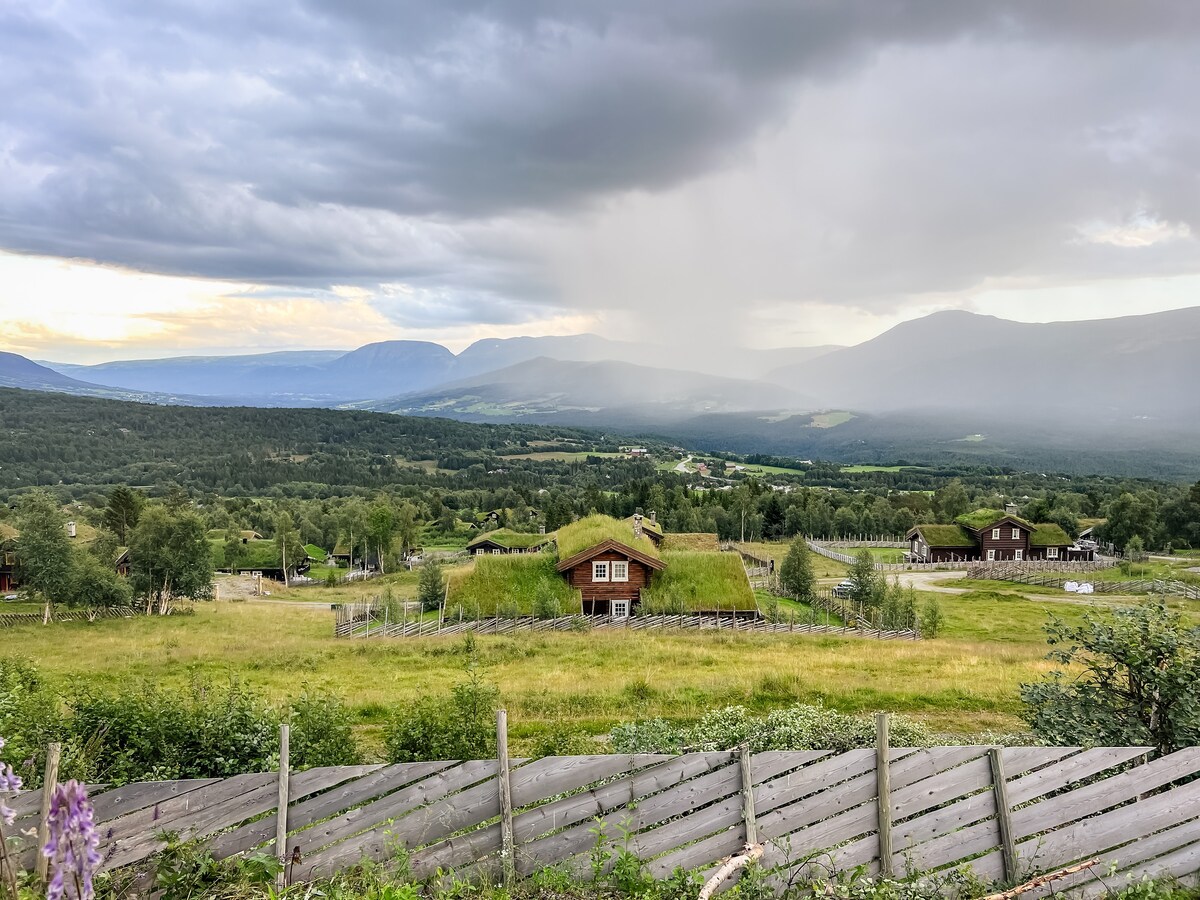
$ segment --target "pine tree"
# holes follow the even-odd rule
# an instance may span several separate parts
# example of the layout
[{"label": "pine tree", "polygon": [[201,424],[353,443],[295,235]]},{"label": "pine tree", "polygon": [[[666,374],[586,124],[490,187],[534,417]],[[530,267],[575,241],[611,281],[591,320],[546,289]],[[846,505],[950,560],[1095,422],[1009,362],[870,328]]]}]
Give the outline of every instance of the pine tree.
[{"label": "pine tree", "polygon": [[445,581],[440,564],[433,560],[426,560],[421,567],[418,586],[418,597],[423,611],[435,610],[440,608],[445,592]]},{"label": "pine tree", "polygon": [[797,537],[792,542],[779,570],[779,578],[781,586],[788,595],[799,600],[811,600],[815,591],[815,578],[809,549],[804,537]]}]

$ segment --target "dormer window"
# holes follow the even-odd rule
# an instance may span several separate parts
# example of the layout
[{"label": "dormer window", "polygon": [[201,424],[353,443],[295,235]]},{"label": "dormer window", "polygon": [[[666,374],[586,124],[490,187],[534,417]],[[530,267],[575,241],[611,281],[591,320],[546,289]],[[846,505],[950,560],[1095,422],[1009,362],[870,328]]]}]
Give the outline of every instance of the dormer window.
[{"label": "dormer window", "polygon": [[1016,527],[1012,527],[1012,540],[1019,540],[1021,536],[1020,528]]},{"label": "dormer window", "polygon": [[995,541],[1000,539],[1001,529],[999,528],[994,528],[992,531],[992,537]]}]

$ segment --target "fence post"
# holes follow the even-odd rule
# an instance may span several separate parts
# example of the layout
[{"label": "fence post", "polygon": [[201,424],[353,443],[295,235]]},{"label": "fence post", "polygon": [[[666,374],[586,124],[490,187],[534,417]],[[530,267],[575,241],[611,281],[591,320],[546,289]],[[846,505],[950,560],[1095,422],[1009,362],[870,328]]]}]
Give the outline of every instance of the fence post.
[{"label": "fence post", "polygon": [[501,851],[504,885],[511,885],[515,878],[515,844],[514,840],[507,728],[507,713],[504,708],[497,711],[497,734],[498,788],[500,809],[502,846]]},{"label": "fence post", "polygon": [[280,737],[279,758],[275,848],[280,864],[280,870],[276,876],[276,886],[281,889],[286,886],[286,868],[288,864],[287,846],[290,762],[290,726],[283,723],[280,727]]},{"label": "fence post", "polygon": [[752,756],[748,743],[741,745],[739,757],[741,776],[742,812],[745,829],[745,844],[752,846],[758,844],[753,787]]},{"label": "fence post", "polygon": [[[48,745],[43,783],[40,814],[37,836],[38,846],[43,845],[47,840],[51,798],[57,785],[61,754],[61,744],[56,742]],[[37,882],[44,887],[47,880],[49,859],[39,852],[36,856],[36,870]]]},{"label": "fence post", "polygon": [[892,856],[892,813],[890,796],[889,729],[889,714],[882,712],[876,714],[876,762],[878,823],[880,870],[881,877],[891,877],[893,873]]},{"label": "fence post", "polygon": [[992,774],[993,788],[1006,883],[1016,884],[1019,876],[1015,843],[1011,818],[1011,807],[1008,800],[1006,780],[1000,748],[993,747],[988,751]]}]

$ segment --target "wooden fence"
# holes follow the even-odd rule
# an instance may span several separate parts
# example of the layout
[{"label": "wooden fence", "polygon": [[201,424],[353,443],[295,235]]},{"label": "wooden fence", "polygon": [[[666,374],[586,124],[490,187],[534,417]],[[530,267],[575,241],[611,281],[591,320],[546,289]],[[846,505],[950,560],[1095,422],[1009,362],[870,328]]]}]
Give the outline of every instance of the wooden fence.
[{"label": "wooden fence", "polygon": [[[1088,581],[1096,593],[1133,594],[1145,594],[1154,593],[1182,597],[1188,599],[1200,599],[1200,585],[1171,580],[1152,580],[1106,581]],[[1080,580],[1064,578],[1061,570],[1055,570],[1056,574],[1047,574],[1046,570],[1028,569],[1021,567],[984,565],[969,568],[966,573],[969,578],[983,580],[999,580],[1014,583],[1063,589],[1067,580]],[[1073,570],[1084,574],[1090,570]]]},{"label": "wooden fence", "polygon": [[[77,610],[56,608],[50,618],[51,623],[66,622],[95,621],[99,619],[130,618],[147,615],[145,610],[127,606]],[[44,616],[42,612],[36,613],[0,613],[0,627],[11,627],[30,624],[43,624]],[[175,614],[176,610],[171,606],[162,614],[169,615]]]},{"label": "wooden fence", "polygon": [[[1032,560],[986,563],[981,563],[979,558],[964,558],[943,562],[916,563],[912,562],[888,563],[875,562],[874,567],[877,571],[893,572],[906,571],[944,571],[988,567],[1005,570],[1018,569],[1034,572],[1090,572],[1111,568],[1116,562],[1104,556],[1092,561],[1081,560]],[[848,565],[857,561],[855,556],[839,552],[822,543],[809,539],[807,543],[810,549],[820,555]]]},{"label": "wooden fence", "polygon": [[[665,877],[677,868],[708,870],[749,843],[761,845],[767,878],[776,886],[861,866],[873,873],[943,873],[963,865],[985,879],[1013,882],[1096,857],[1100,864],[1051,886],[1095,895],[1143,875],[1195,876],[1200,859],[1200,747],[1148,761],[1145,748],[940,747],[921,749],[887,747],[884,717],[878,747],[841,753],[720,751],[677,756],[646,754],[428,762],[241,775],[230,778],[146,783],[93,791],[103,870],[146,865],[163,846],[163,832],[208,841],[215,855],[225,857],[261,850],[289,859],[288,882],[311,881],[368,860],[387,861],[404,849],[417,879],[452,870],[464,877],[525,876],[550,865],[590,878],[593,862],[620,848],[638,856],[652,876]],[[11,801],[19,816],[14,847],[24,866],[32,864],[35,839],[21,832],[39,825],[40,792],[27,792]]]},{"label": "wooden fence", "polygon": [[778,634],[783,633],[831,635],[889,640],[917,640],[920,636],[915,632],[878,629],[867,626],[819,624],[793,614],[771,620],[732,613],[722,614],[638,615],[623,617],[575,615],[551,618],[523,617],[451,620],[417,619],[398,622],[384,622],[365,604],[343,604],[336,611],[335,636],[348,638],[427,637],[472,633],[477,634],[517,634],[522,632],[667,629],[696,630],[701,629]]}]

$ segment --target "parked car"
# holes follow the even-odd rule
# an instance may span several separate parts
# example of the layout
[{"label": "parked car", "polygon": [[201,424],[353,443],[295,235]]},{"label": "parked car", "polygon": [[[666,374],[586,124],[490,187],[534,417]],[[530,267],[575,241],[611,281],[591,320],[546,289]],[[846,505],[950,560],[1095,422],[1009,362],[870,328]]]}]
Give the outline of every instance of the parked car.
[{"label": "parked car", "polygon": [[843,599],[847,599],[851,597],[856,587],[856,582],[850,578],[842,581],[832,589],[832,595],[836,598]]}]

